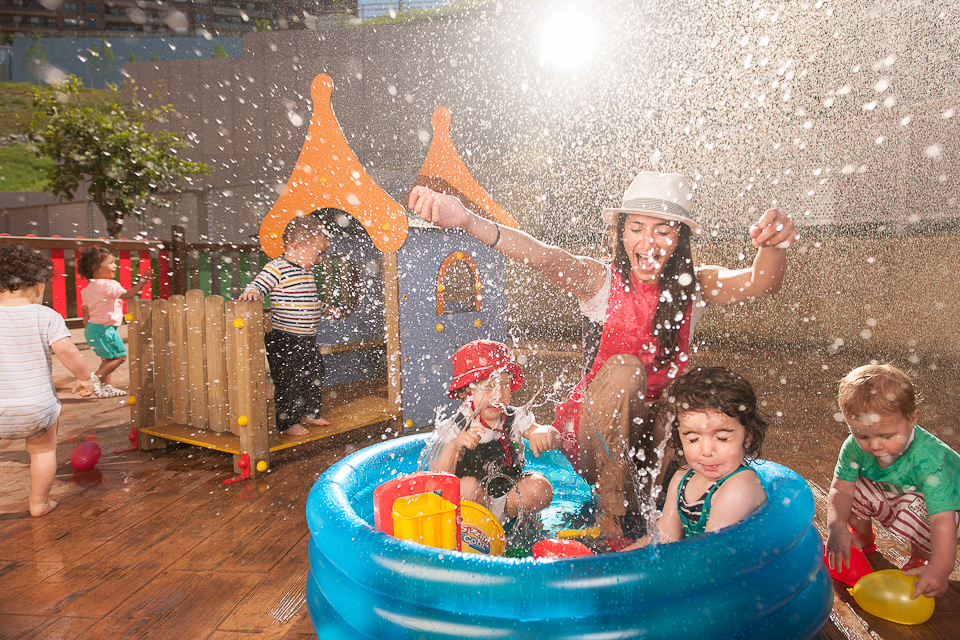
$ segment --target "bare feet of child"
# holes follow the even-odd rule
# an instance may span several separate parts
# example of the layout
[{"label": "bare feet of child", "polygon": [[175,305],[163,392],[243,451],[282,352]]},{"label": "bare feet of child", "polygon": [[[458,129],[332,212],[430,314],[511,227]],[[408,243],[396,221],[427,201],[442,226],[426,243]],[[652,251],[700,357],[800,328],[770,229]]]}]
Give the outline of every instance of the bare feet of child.
[{"label": "bare feet of child", "polygon": [[330,421],[322,417],[310,418],[312,417],[302,417],[300,423],[306,426],[327,426],[331,424]]},{"label": "bare feet of child", "polygon": [[303,436],[309,434],[309,430],[302,425],[298,423],[293,425],[280,433],[283,435],[296,436]]},{"label": "bare feet of child", "polygon": [[35,506],[31,504],[29,509],[32,517],[40,517],[49,513],[55,509],[58,503],[54,501],[49,499],[39,505]]}]

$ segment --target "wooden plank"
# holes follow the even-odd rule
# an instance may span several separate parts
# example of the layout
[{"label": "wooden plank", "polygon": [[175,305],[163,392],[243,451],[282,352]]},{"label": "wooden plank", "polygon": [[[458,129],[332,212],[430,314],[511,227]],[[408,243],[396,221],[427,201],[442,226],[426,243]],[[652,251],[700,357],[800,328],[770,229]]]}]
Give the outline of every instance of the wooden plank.
[{"label": "wooden plank", "polygon": [[188,358],[186,339],[185,299],[184,295],[172,295],[169,300],[169,325],[170,361],[172,404],[173,409],[172,414],[173,421],[183,423],[189,422],[187,365]]},{"label": "wooden plank", "polygon": [[382,271],[384,286],[383,296],[385,321],[384,322],[384,339],[386,346],[386,355],[388,398],[391,404],[396,407],[398,411],[402,411],[402,390],[400,336],[399,319],[399,292],[398,259],[396,253],[387,253],[382,255]]},{"label": "wooden plank", "polygon": [[206,359],[204,355],[205,341],[204,292],[199,289],[190,289],[186,295],[186,312],[185,310],[188,384],[188,405],[189,423],[203,429],[209,428],[210,420],[208,411]]},{"label": "wooden plank", "polygon": [[241,414],[238,410],[238,406],[240,392],[236,387],[236,373],[241,365],[238,356],[238,342],[239,334],[236,329],[235,322],[237,318],[237,303],[234,299],[224,303],[224,324],[225,338],[224,343],[226,368],[228,372],[226,389],[227,393],[227,413],[229,429],[231,433],[239,436],[238,418]]},{"label": "wooden plank", "polygon": [[266,449],[263,450],[264,460],[269,464],[269,447],[271,443],[271,432],[272,420],[268,409],[267,364],[263,328],[265,323],[262,304],[258,301],[243,304],[249,307],[250,321],[247,337],[249,342],[251,379],[253,390],[253,409],[256,416],[256,420],[265,435],[263,442]]},{"label": "wooden plank", "polygon": [[128,341],[130,389],[128,399],[133,427],[139,429],[148,426],[152,421],[152,412],[154,405],[152,398],[152,367],[153,363],[151,333],[151,301],[139,299],[129,300],[128,310],[132,320],[128,326]]},{"label": "wooden plank", "polygon": [[[233,509],[229,522],[216,522],[201,542],[182,554],[180,558],[169,567],[170,571],[190,571],[255,572],[266,578],[269,571],[275,567],[280,559],[293,548],[298,540],[306,537],[306,529],[298,518],[278,518],[267,520],[263,518],[263,498]],[[271,473],[271,482],[288,483],[299,471],[295,465],[283,465]],[[300,513],[305,509],[307,491],[287,497],[287,507],[291,512]],[[305,547],[301,560],[307,556]]]},{"label": "wooden plank", "polygon": [[[108,620],[102,620],[89,629],[88,636],[102,638],[205,638],[216,629],[217,624],[233,609],[235,600],[246,596],[262,577],[257,573],[218,573],[164,572],[151,581],[150,588],[125,601]],[[177,615],[170,615],[174,609]]]},{"label": "wooden plank", "polygon": [[167,421],[158,421],[157,423],[141,431],[142,434],[154,437],[178,442],[231,454],[239,454],[241,450],[239,437],[229,432],[218,433],[211,430],[202,430],[192,425]]},{"label": "wooden plank", "polygon": [[228,374],[225,351],[224,298],[218,295],[205,297],[205,351],[206,361],[209,428],[218,433],[229,431],[229,413],[227,405],[227,394]]},{"label": "wooden plank", "polygon": [[276,444],[271,447],[271,451],[278,451],[306,443],[375,424],[400,418],[400,413],[388,398],[376,396],[363,396],[335,406],[325,399],[324,404],[324,415],[332,424],[322,427],[311,427],[309,435],[303,436],[280,435]]},{"label": "wooden plank", "polygon": [[347,343],[329,344],[324,344],[319,346],[320,352],[325,355],[375,347],[384,347],[387,343],[383,340],[362,340]]},{"label": "wooden plank", "polygon": [[145,411],[142,425],[138,427],[138,447],[145,451],[166,448],[167,442],[142,434],[142,429],[157,420],[168,419],[172,416],[172,395],[170,381],[169,336],[169,306],[167,300],[157,299],[151,303],[149,340],[150,344],[150,369],[141,381],[141,396],[137,400],[137,405],[146,404],[136,409]]},{"label": "wooden plank", "polygon": [[263,323],[262,316],[262,307],[260,301],[239,301],[235,308],[234,330],[237,335],[236,343],[238,366],[231,378],[231,391],[236,389],[238,396],[236,404],[239,415],[238,424],[242,453],[246,453],[250,458],[250,472],[252,478],[260,474],[256,469],[257,463],[261,461],[269,462],[269,439],[267,430],[266,409],[262,350],[263,338],[260,329]]},{"label": "wooden plank", "polygon": [[0,615],[0,638],[8,638],[20,640],[64,640],[78,638],[95,623],[96,619],[81,617],[72,617],[52,618],[45,616],[17,615]]}]

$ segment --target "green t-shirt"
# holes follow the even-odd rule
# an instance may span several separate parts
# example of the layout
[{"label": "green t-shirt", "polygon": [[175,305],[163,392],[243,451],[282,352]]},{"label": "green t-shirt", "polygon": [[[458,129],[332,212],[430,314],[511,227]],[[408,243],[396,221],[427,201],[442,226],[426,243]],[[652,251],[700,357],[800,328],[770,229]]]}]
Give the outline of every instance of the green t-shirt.
[{"label": "green t-shirt", "polygon": [[882,484],[887,489],[895,493],[918,492],[922,494],[929,514],[955,510],[960,512],[960,455],[942,441],[917,425],[914,432],[914,438],[904,453],[889,467],[881,468],[874,456],[860,448],[851,434],[843,443],[833,476],[854,483],[860,475]]}]

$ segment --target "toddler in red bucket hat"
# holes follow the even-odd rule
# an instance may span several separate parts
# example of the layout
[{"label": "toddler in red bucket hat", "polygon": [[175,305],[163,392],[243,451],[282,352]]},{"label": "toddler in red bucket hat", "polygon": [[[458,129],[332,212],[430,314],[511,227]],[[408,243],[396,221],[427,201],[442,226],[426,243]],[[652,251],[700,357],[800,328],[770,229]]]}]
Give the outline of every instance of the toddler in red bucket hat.
[{"label": "toddler in red bucket hat", "polygon": [[542,474],[524,471],[524,447],[521,438],[528,438],[532,452],[536,455],[559,446],[560,434],[553,426],[538,424],[529,408],[510,406],[511,394],[523,385],[523,373],[503,343],[487,340],[476,340],[461,347],[452,357],[453,377],[448,389],[448,397],[463,400],[455,415],[438,422],[429,446],[438,453],[430,464],[430,471],[454,473],[461,480],[461,496],[488,507],[501,520],[515,518],[521,509],[528,515],[538,512],[550,504],[552,497],[552,487]]}]

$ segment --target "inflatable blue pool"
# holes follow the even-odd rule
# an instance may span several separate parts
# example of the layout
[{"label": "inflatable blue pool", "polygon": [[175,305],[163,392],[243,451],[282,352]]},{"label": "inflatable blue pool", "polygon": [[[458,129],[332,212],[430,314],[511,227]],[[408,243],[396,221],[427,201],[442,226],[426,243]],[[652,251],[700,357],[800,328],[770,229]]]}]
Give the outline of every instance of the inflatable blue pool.
[{"label": "inflatable blue pool", "polygon": [[[813,638],[830,613],[834,590],[822,560],[822,544],[813,523],[814,503],[807,483],[791,469],[762,460],[753,464],[769,495],[766,505],[736,526],[689,540],[623,553],[548,561],[485,556],[445,551],[390,537],[373,529],[373,490],[385,480],[415,471],[427,435],[416,435],[381,443],[356,452],[334,465],[317,480],[308,497],[306,512],[310,534],[307,603],[314,629],[322,640],[510,638],[534,639],[667,638],[683,635],[698,638]],[[548,471],[558,501],[571,498],[568,493],[582,491],[583,483],[567,464]]]}]

